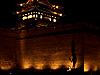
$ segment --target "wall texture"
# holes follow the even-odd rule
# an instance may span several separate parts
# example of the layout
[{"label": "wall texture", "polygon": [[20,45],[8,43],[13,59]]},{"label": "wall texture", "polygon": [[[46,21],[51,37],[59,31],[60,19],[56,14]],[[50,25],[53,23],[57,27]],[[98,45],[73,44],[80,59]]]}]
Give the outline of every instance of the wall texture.
[{"label": "wall texture", "polygon": [[100,72],[100,35],[98,35],[90,33],[84,33],[84,70],[85,72],[90,70],[91,71],[95,71],[99,70]]},{"label": "wall texture", "polygon": [[34,38],[22,39],[18,40],[14,38],[4,36],[0,36],[0,68],[4,70],[5,70],[15,67],[16,65],[20,65],[20,68],[23,69],[27,69],[33,67],[38,70],[43,69],[48,67],[52,69],[56,69],[61,67],[59,66],[65,66],[67,69],[69,65],[70,66],[72,67],[72,65],[74,64],[69,61],[69,57],[72,58],[71,48],[72,46],[72,39],[76,40],[75,41],[75,51],[77,59],[77,62],[75,68],[79,68],[83,66],[83,34],[82,32],[78,33],[80,32],[76,33],[71,33],[61,34],[57,35],[45,36]]}]

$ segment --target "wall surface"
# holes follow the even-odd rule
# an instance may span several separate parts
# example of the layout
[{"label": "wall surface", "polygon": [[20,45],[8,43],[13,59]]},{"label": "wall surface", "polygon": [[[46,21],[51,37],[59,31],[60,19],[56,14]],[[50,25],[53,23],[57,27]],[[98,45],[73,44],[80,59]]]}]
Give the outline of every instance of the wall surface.
[{"label": "wall surface", "polygon": [[84,33],[84,70],[85,72],[90,71],[95,71],[99,70],[100,72],[100,35],[96,35],[91,33]]},{"label": "wall surface", "polygon": [[0,36],[0,68],[6,70],[7,70],[15,66],[16,62],[16,52],[18,45],[17,44],[17,40],[13,38],[4,36]]},{"label": "wall surface", "polygon": [[56,69],[62,67],[60,66],[65,66],[67,69],[69,65],[70,66],[72,67],[73,65],[69,59],[69,57],[72,58],[71,47],[72,49],[72,39],[76,40],[75,41],[75,51],[77,59],[76,65],[75,68],[79,68],[83,66],[83,33],[81,32],[79,33],[71,33],[63,34],[48,36],[44,36],[35,38],[23,39],[17,40],[14,38],[2,36],[0,36],[0,63],[1,63],[0,65],[1,69],[8,69],[12,68],[18,64],[20,65],[20,68],[25,69],[27,69],[33,67],[39,70],[39,69],[43,69],[48,67],[52,69]]}]

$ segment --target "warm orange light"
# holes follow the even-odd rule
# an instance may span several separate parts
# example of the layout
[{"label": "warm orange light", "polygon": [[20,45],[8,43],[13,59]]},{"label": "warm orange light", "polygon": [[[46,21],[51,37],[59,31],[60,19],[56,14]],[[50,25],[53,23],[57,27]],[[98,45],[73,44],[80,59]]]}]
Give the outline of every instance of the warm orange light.
[{"label": "warm orange light", "polygon": [[23,69],[28,69],[32,66],[31,65],[28,61],[24,61],[23,64]]},{"label": "warm orange light", "polygon": [[33,18],[35,18],[35,14],[34,13]]},{"label": "warm orange light", "polygon": [[28,19],[32,18],[32,15],[30,15],[29,14]]},{"label": "warm orange light", "polygon": [[40,15],[40,19],[42,19],[42,15]]},{"label": "warm orange light", "polygon": [[57,14],[55,11],[54,14]]},{"label": "warm orange light", "polygon": [[19,12],[15,12],[18,14],[19,14]]},{"label": "warm orange light", "polygon": [[61,16],[62,16],[62,14],[58,14]]},{"label": "warm orange light", "polygon": [[37,13],[40,14],[40,12]]},{"label": "warm orange light", "polygon": [[51,18],[48,19],[51,21]]},{"label": "warm orange light", "polygon": [[56,6],[57,10],[59,7],[60,6]]},{"label": "warm orange light", "polygon": [[95,65],[92,69],[94,72],[98,70],[98,66]]},{"label": "warm orange light", "polygon": [[54,7],[55,7],[55,5],[51,6]]},{"label": "warm orange light", "polygon": [[84,62],[84,72],[88,72],[90,68],[89,67],[88,63]]},{"label": "warm orange light", "polygon": [[56,19],[53,19],[53,22],[56,22]]},{"label": "warm orange light", "polygon": [[38,17],[37,13],[36,15],[36,19]]},{"label": "warm orange light", "polygon": [[20,4],[20,6],[23,6],[23,4]]},{"label": "warm orange light", "polygon": [[24,20],[28,18],[25,16],[21,19]]}]

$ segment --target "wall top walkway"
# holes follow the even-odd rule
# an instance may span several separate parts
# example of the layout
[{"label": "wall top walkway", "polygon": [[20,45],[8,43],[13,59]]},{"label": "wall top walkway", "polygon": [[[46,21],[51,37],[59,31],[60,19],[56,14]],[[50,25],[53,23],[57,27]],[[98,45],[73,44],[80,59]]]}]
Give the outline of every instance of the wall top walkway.
[{"label": "wall top walkway", "polygon": [[27,37],[36,35],[49,33],[62,31],[71,30],[78,29],[87,28],[99,31],[100,29],[100,27],[97,27],[93,25],[90,25],[86,23],[78,23],[74,24],[68,24],[61,26],[63,25],[59,25],[54,27],[53,26],[44,28],[45,27],[38,28],[34,29],[36,28],[32,28],[28,30],[27,29],[21,30],[13,30],[0,28],[0,35],[3,35],[17,38],[26,38]]}]

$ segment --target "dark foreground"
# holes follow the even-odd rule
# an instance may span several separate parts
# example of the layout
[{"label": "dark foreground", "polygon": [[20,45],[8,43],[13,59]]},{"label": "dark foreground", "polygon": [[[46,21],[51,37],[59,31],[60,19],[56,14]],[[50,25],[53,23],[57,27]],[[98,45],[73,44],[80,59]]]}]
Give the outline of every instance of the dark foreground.
[{"label": "dark foreground", "polygon": [[58,74],[64,75],[62,74],[69,75],[100,75],[100,72],[84,72],[84,70],[80,69],[74,69],[70,71],[67,70],[69,69],[64,69],[50,70],[51,69],[40,70],[30,69],[24,70],[18,69],[15,69],[11,70],[0,70],[0,75],[30,75],[39,74],[37,73],[42,74],[46,74],[47,75],[48,73],[51,74],[52,74],[52,73],[57,75]]}]

